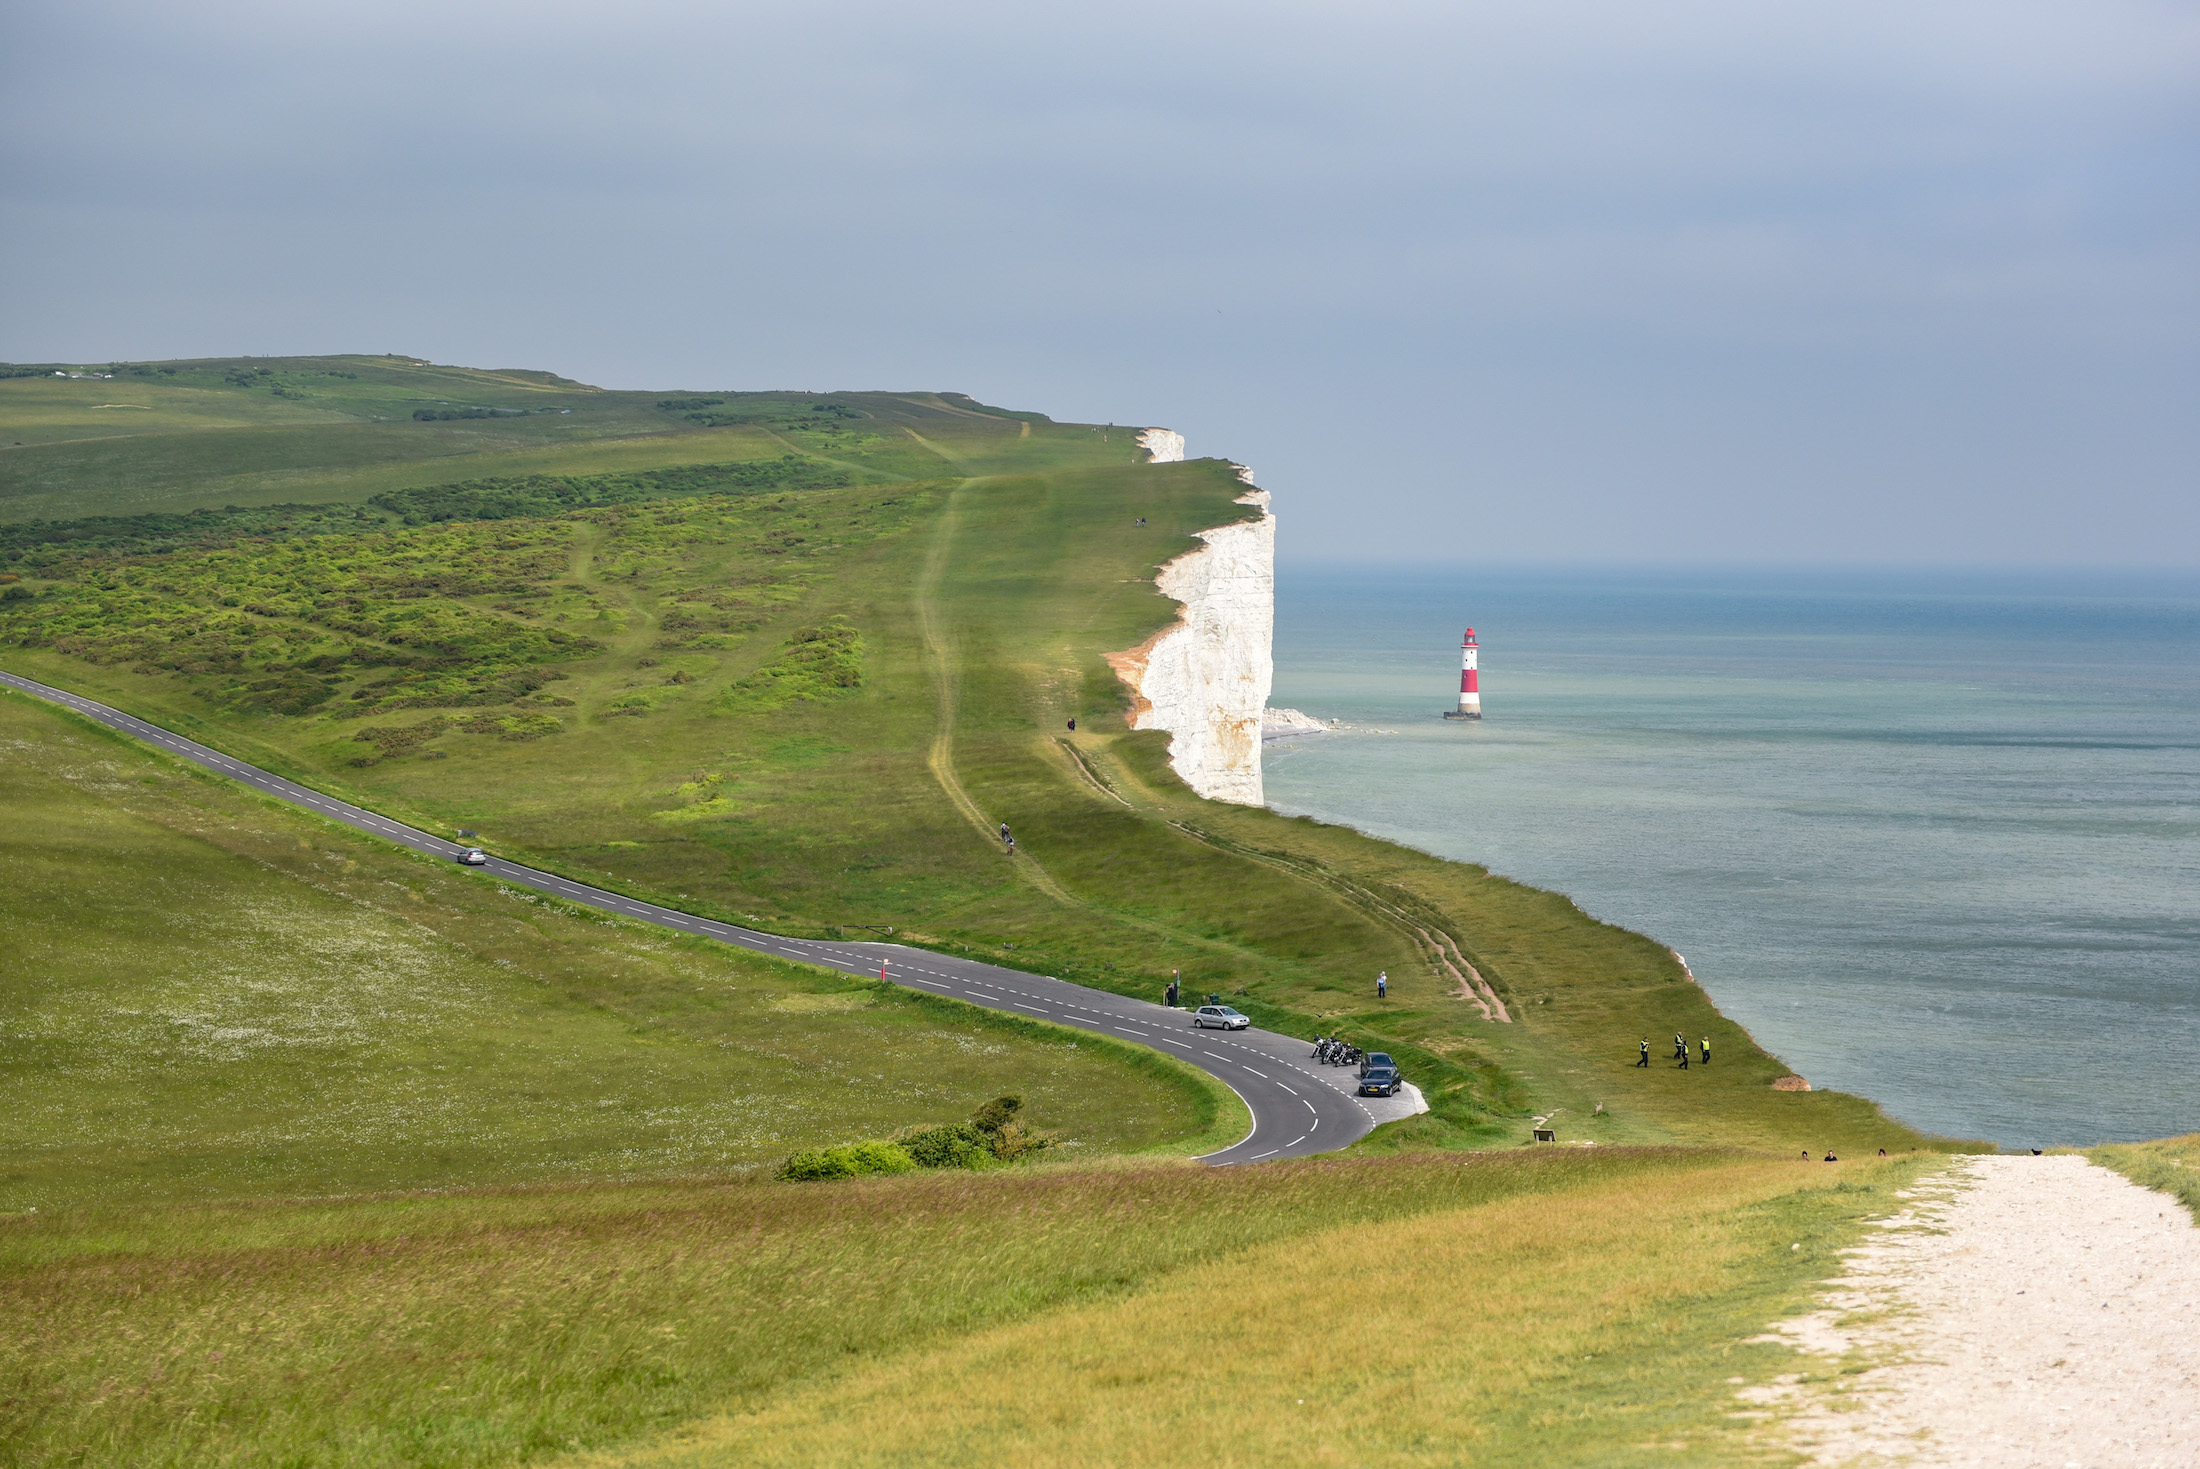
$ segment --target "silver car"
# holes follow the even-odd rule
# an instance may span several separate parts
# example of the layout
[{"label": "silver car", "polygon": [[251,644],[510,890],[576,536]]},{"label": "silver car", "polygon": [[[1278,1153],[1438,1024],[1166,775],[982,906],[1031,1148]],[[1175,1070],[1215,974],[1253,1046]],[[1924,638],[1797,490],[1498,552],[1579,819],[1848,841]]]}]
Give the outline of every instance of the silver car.
[{"label": "silver car", "polygon": [[1246,1029],[1250,1023],[1248,1017],[1228,1006],[1216,1005],[1205,1005],[1194,1012],[1193,1021],[1195,1028],[1217,1028],[1227,1030]]},{"label": "silver car", "polygon": [[456,860],[460,865],[479,866],[485,866],[488,861],[486,854],[479,847],[472,847],[464,850],[457,856]]}]

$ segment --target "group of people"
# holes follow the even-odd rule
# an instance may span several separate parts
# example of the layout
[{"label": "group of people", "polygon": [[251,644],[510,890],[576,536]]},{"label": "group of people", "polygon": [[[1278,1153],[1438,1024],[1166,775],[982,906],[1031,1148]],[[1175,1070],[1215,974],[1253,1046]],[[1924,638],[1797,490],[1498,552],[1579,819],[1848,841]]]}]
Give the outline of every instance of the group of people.
[{"label": "group of people", "polygon": [[[1683,1034],[1676,1032],[1674,1039],[1674,1050],[1673,1059],[1677,1060],[1678,1069],[1690,1069],[1690,1049]],[[1651,1066],[1651,1041],[1645,1036],[1640,1043],[1637,1069]],[[1700,1042],[1700,1065],[1707,1067],[1711,1061],[1711,1042],[1706,1035]]]}]

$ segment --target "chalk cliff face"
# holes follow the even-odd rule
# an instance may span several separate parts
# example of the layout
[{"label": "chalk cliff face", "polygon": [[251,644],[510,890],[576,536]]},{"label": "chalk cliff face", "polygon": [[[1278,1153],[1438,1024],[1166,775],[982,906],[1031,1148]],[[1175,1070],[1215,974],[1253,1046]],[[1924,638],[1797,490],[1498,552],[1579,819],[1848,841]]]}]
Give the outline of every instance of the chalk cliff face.
[{"label": "chalk cliff face", "polygon": [[1148,452],[1150,463],[1180,462],[1184,459],[1186,442],[1183,435],[1167,429],[1151,428],[1141,431],[1135,441]]},{"label": "chalk cliff face", "polygon": [[[1248,805],[1264,805],[1261,757],[1263,715],[1272,684],[1275,519],[1268,509],[1269,493],[1251,485],[1250,471],[1239,471],[1250,487],[1237,503],[1260,506],[1259,518],[1199,532],[1204,545],[1168,563],[1155,579],[1158,591],[1182,604],[1177,622],[1137,648],[1110,655],[1110,661],[1134,693],[1132,728],[1169,730],[1171,766],[1202,797]],[[1174,434],[1176,459],[1182,456],[1182,438]]]}]

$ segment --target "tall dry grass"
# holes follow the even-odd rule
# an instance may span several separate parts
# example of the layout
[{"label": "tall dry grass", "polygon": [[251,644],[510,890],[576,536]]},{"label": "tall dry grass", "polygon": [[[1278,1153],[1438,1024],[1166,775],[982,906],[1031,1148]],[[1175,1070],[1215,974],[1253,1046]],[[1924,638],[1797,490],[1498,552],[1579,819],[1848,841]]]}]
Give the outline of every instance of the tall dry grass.
[{"label": "tall dry grass", "polygon": [[97,1217],[0,1219],[0,1464],[488,1465],[620,1442],[728,1406],[761,1407],[782,1393],[900,1353],[1067,1305],[1113,1297],[1178,1272],[1352,1221],[1370,1230],[1419,1214],[1587,1182],[1622,1191],[1638,1179],[1714,1165],[1719,1156],[1656,1149],[1594,1156],[1572,1150],[1449,1158],[1323,1159],[1257,1170],[1210,1170],[1183,1164],[859,1180],[843,1184],[656,1184],[123,1212]]},{"label": "tall dry grass", "polygon": [[1785,1348],[1746,1341],[1833,1267],[1832,1253],[1863,1215],[1892,1208],[1890,1190],[1915,1164],[1822,1166],[1751,1161],[1593,1183],[1391,1220],[1362,1220],[1181,1270],[1129,1297],[1076,1306],[879,1364],[755,1411],[721,1416],[656,1446],[577,1461],[594,1469],[690,1469],[726,1465],[1315,1465],[1606,1464],[1686,1448],[1690,1462],[1762,1461],[1727,1378],[1762,1376],[1784,1365]]}]

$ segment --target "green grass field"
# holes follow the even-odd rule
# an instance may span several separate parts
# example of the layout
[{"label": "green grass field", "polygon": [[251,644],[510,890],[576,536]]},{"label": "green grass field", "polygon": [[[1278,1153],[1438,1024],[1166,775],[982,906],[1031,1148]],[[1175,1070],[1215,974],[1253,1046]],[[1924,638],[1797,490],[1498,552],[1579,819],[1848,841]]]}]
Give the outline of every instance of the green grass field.
[{"label": "green grass field", "polygon": [[[1440,1463],[1461,1442],[1492,1462],[1598,1463],[1611,1448],[1760,1463],[1726,1377],[1773,1370],[1749,1337],[1833,1266],[1830,1251],[1938,1148],[1859,1097],[1772,1089],[1786,1069],[1722,1016],[1661,944],[1589,918],[1564,897],[1315,822],[1197,800],[1167,768],[1165,738],[1126,729],[1126,695],[1106,661],[1173,618],[1153,571],[1244,510],[1227,463],[1144,464],[1128,430],[1011,413],[947,394],[605,393],[552,375],[340,357],[114,366],[114,377],[0,377],[0,665],[110,702],[345,798],[576,877],[720,918],[806,936],[891,924],[898,939],[1154,999],[1172,969],[1286,1033],[1339,1032],[1400,1057],[1433,1109],[1324,1162],[1214,1175],[1176,1161],[1243,1128],[1233,1097],[1146,1052],[571,911],[279,808],[24,698],[0,695],[10,966],[0,1056],[13,1104],[0,1123],[0,1463],[499,1464],[599,1453],[639,1462],[1058,1461],[1228,1460],[1226,1430],[1254,1461]],[[784,1185],[764,1177],[786,1153],[959,1118],[1004,1091],[1065,1144],[1038,1163],[978,1174]],[[1635,1043],[1711,1036],[1714,1067],[1635,1069]],[[1387,1324],[1382,1350],[1353,1365],[1353,1302]],[[1895,1163],[1801,1168],[1795,1154],[1883,1148]],[[1583,1148],[1521,1149],[1537,1116]],[[1209,1386],[1245,1406],[1203,1425]]]},{"label": "green grass field", "polygon": [[[475,829],[504,852],[731,920],[817,935],[846,924],[890,925],[916,941],[1149,996],[1176,969],[1190,990],[1238,993],[1262,1022],[1306,1034],[1335,1029],[1406,1055],[1436,1111],[1384,1146],[1517,1140],[1537,1113],[1605,1142],[1682,1141],[1851,1150],[1921,1141],[1852,1097],[1770,1090],[1782,1069],[1712,1007],[1660,945],[1588,919],[1564,899],[1332,828],[1194,800],[1166,768],[1161,737],[1126,732],[1123,691],[1103,655],[1140,642],[1174,613],[1149,584],[1154,567],[1195,545],[1190,532],[1244,515],[1234,472],[1219,460],[1156,466],[1119,462],[1127,434],[978,410],[944,398],[674,395],[619,409],[675,420],[663,442],[740,427],[786,440],[775,457],[587,475],[469,478],[442,487],[379,493],[344,509],[112,520],[11,529],[18,600],[0,602],[0,643],[12,668],[112,700],[267,766],[430,827]],[[1711,1036],[1719,1065],[1681,1075],[1631,1067],[1637,1039]],[[1508,1002],[1509,1024],[1456,996],[1458,963],[1471,963]],[[575,397],[576,389],[497,379],[475,398]],[[985,830],[1004,819],[1019,833],[1020,856],[1006,860]],[[1390,1003],[1373,1008],[1367,980],[1380,968],[1395,977]]]},{"label": "green grass field", "polygon": [[1204,1077],[1095,1040],[555,905],[252,797],[13,693],[0,695],[0,786],[11,819],[0,832],[0,888],[8,893],[10,948],[0,1049],[0,1210],[49,1213],[159,1202],[734,1172],[775,1163],[789,1151],[961,1118],[990,1096],[1016,1092],[1070,1153],[1208,1147],[1242,1132],[1241,1114]]},{"label": "green grass field", "polygon": [[1768,1462],[1731,1393],[1790,1367],[1792,1353],[1745,1339],[1798,1305],[1867,1217],[1889,1213],[1913,1165],[1805,1165],[1683,1149],[1545,1152],[1330,1160],[1226,1171],[1151,1164],[811,1184],[662,1184],[219,1207],[1,1222],[0,1462],[27,1465],[487,1465],[604,1453],[612,1463],[1457,1463],[1547,1464]]}]

